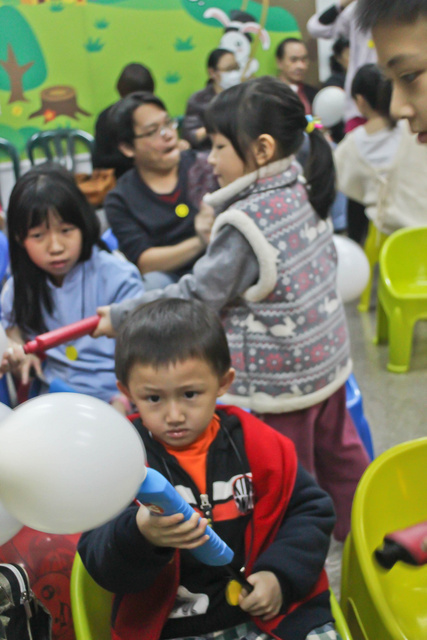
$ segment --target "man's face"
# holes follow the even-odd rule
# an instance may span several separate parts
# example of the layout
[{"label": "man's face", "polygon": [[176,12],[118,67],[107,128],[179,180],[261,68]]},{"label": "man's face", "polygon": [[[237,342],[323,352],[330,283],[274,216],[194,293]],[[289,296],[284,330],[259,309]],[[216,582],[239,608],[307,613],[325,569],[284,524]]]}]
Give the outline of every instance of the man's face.
[{"label": "man's face", "polygon": [[427,145],[427,19],[423,17],[411,24],[393,23],[382,24],[373,28],[373,36],[378,55],[379,63],[393,84],[393,89],[391,107],[392,116],[397,119],[407,119],[413,133],[418,134],[418,141]]},{"label": "man's face", "polygon": [[302,43],[290,42],[285,45],[283,59],[277,59],[277,65],[281,77],[287,84],[296,84],[304,82],[307,72],[309,64],[308,52],[306,46]]},{"label": "man's face", "polygon": [[134,131],[135,135],[133,146],[121,145],[121,149],[124,154],[134,158],[136,167],[146,170],[164,172],[170,170],[178,165],[180,156],[178,145],[178,136],[168,113],[155,104],[143,104],[136,109],[133,114]]}]

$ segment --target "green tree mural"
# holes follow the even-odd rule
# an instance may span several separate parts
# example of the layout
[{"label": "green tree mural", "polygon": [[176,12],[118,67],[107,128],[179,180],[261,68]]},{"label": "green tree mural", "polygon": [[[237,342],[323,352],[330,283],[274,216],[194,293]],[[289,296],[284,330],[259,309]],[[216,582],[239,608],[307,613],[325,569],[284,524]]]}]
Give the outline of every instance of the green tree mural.
[{"label": "green tree mural", "polygon": [[47,74],[45,60],[37,39],[29,25],[17,9],[9,6],[1,6],[0,11],[0,89],[11,92],[8,102],[27,101],[23,91],[38,87],[45,81]]}]

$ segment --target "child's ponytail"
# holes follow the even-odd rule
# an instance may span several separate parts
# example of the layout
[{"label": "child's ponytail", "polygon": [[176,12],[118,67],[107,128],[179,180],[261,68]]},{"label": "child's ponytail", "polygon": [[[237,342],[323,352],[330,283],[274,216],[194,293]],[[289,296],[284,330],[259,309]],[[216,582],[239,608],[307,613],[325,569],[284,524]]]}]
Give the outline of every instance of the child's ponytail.
[{"label": "child's ponytail", "polygon": [[323,135],[318,129],[314,128],[309,134],[310,152],[304,171],[304,175],[307,181],[310,203],[318,214],[321,219],[326,219],[334,201],[336,192],[335,187],[335,168],[331,148]]}]

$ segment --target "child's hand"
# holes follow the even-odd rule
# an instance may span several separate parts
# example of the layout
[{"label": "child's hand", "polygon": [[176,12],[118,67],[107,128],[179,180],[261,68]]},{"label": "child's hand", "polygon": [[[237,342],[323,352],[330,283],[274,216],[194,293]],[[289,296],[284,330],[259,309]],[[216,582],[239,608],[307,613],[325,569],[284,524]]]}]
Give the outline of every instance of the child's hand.
[{"label": "child's hand", "polygon": [[170,547],[184,549],[193,549],[202,545],[209,539],[205,533],[207,525],[207,520],[194,513],[189,520],[183,522],[184,515],[179,513],[168,516],[162,516],[152,515],[147,507],[143,505],[138,509],[136,520],[138,528],[142,535],[153,545],[163,547]]},{"label": "child's hand", "polygon": [[206,247],[209,244],[211,231],[215,218],[214,213],[214,209],[209,205],[203,202],[202,203],[199,213],[195,216],[194,223],[195,229],[197,235]]},{"label": "child's hand", "polygon": [[31,369],[35,371],[37,376],[44,380],[41,361],[35,354],[25,354],[21,345],[9,339],[9,347],[3,355],[0,369],[1,373],[12,371],[18,374],[23,385],[25,385],[29,382]]},{"label": "child's hand", "polygon": [[251,575],[247,578],[248,582],[254,586],[253,591],[249,594],[243,589],[239,597],[239,604],[240,608],[253,616],[259,617],[263,620],[267,621],[275,617],[279,612],[283,602],[281,590],[279,582],[275,574],[269,571],[261,571]]},{"label": "child's hand", "polygon": [[102,336],[106,336],[112,338],[116,337],[116,333],[112,326],[111,319],[110,307],[108,306],[97,307],[97,313],[101,318],[98,325],[91,335],[94,339]]}]

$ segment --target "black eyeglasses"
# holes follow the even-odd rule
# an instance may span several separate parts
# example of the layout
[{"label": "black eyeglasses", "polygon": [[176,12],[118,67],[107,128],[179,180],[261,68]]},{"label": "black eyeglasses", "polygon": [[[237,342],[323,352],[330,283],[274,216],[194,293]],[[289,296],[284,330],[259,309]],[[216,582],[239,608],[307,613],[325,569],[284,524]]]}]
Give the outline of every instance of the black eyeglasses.
[{"label": "black eyeglasses", "polygon": [[134,139],[143,138],[150,138],[163,137],[167,131],[175,131],[178,127],[178,120],[176,119],[168,118],[163,124],[155,125],[148,131],[144,133],[134,135]]}]

